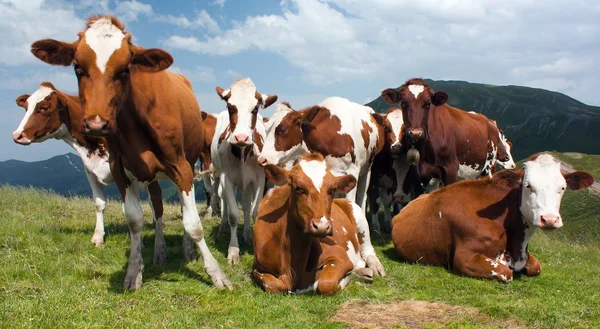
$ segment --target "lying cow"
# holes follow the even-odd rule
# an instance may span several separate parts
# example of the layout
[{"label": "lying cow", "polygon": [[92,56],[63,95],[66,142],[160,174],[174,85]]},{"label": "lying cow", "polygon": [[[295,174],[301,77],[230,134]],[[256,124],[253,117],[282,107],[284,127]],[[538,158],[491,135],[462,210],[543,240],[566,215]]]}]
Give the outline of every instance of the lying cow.
[{"label": "lying cow", "polygon": [[[83,135],[74,128],[72,122],[81,117],[82,112],[78,97],[66,94],[58,90],[50,82],[43,82],[38,90],[31,95],[25,94],[16,98],[17,105],[25,109],[26,113],[19,126],[13,133],[13,140],[17,143],[23,145],[43,142],[52,138],[62,140],[74,149],[80,157],[85,169],[85,173],[91,188],[96,210],[96,225],[91,241],[96,246],[102,246],[104,242],[104,211],[106,203],[104,192],[104,187],[114,182],[108,162],[108,151],[106,138]],[[162,193],[158,182],[154,182],[148,186],[156,229],[155,251],[154,258],[154,263],[164,263],[166,259],[166,247],[162,231],[163,225],[162,218],[163,212]]]},{"label": "lying cow", "polygon": [[385,274],[370,242],[368,226],[364,213],[358,205],[346,199],[334,199],[334,193],[346,193],[356,185],[356,179],[350,175],[336,177],[330,171],[322,155],[314,152],[301,157],[290,171],[274,165],[265,165],[266,177],[277,186],[270,190],[261,203],[254,231],[254,262],[252,274],[255,281],[268,292],[304,292],[314,290],[322,294],[334,294],[345,287],[349,280],[349,273],[354,272],[364,279],[372,280],[373,276]]},{"label": "lying cow", "polygon": [[[382,98],[390,104],[400,104],[402,111],[405,128],[405,133],[402,144],[404,154],[413,147],[418,151],[419,157],[415,158],[408,153],[408,165],[418,161],[417,175],[422,186],[427,186],[433,177],[438,177],[444,185],[453,184],[459,177],[471,179],[483,176],[489,176],[499,154],[504,155],[508,153],[505,147],[505,143],[499,139],[498,127],[491,123],[489,119],[480,114],[472,114],[450,106],[446,103],[448,99],[448,94],[442,91],[434,92],[422,79],[410,79],[399,90],[389,89],[382,91]],[[404,195],[402,188],[404,177],[400,175],[395,199],[400,202]],[[423,188],[420,183],[414,186],[416,195],[423,193]]]},{"label": "lying cow", "polygon": [[258,161],[263,165],[270,164],[289,166],[302,155],[311,152],[318,152],[325,156],[328,165],[335,175],[342,175],[349,174],[355,177],[357,181],[356,187],[350,190],[346,196],[350,200],[355,202],[365,209],[366,205],[366,193],[371,174],[370,169],[374,157],[383,148],[384,136],[380,136],[380,129],[378,125],[378,117],[371,108],[350,101],[339,97],[331,97],[317,105],[298,111],[293,110],[287,103],[279,103],[275,113],[267,124],[268,130],[265,144]]},{"label": "lying cow", "polygon": [[541,264],[528,250],[528,245],[537,228],[554,229],[562,227],[563,223],[559,212],[560,202],[566,188],[579,190],[590,186],[594,180],[590,174],[579,171],[567,174],[560,172],[560,162],[548,154],[534,155],[525,165],[523,170],[504,170],[497,173],[491,178],[458,182],[429,194],[423,195],[410,203],[392,220],[392,238],[394,246],[401,257],[410,262],[453,268],[454,272],[468,276],[493,279],[503,282],[511,282],[514,272],[522,272],[530,277],[540,275]]}]

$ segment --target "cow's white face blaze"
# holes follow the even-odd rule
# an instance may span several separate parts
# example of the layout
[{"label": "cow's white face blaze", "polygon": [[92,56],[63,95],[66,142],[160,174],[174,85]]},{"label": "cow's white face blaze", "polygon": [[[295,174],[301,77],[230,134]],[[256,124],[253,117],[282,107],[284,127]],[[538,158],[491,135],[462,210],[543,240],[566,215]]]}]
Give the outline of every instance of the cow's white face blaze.
[{"label": "cow's white face blaze", "polygon": [[548,229],[562,228],[563,224],[559,210],[561,200],[567,187],[571,189],[579,189],[592,185],[593,179],[588,173],[582,172],[576,172],[568,174],[563,174],[560,169],[560,162],[555,159],[549,154],[543,154],[538,156],[535,160],[530,160],[524,164],[524,174],[522,184],[522,190],[520,211],[526,221],[533,226]]},{"label": "cow's white face blaze", "polygon": [[395,138],[391,146],[391,148],[393,151],[401,149],[402,143],[403,134],[402,130],[404,122],[402,114],[402,110],[399,108],[397,108],[387,113],[387,118],[391,125],[392,130],[394,134]]},{"label": "cow's white face blaze", "polygon": [[230,134],[228,143],[242,147],[254,145],[254,131],[258,117],[258,110],[269,106],[276,101],[277,97],[276,95],[269,96],[260,94],[250,78],[244,78],[234,81],[231,85],[229,89],[225,90],[219,87],[216,88],[218,94],[226,103],[229,114],[230,124],[229,128]]}]

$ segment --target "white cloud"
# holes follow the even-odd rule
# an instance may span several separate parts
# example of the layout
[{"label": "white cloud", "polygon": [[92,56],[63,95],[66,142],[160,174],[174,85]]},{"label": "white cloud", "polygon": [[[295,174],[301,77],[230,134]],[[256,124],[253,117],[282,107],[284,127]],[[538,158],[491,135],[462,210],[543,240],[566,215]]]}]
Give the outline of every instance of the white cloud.
[{"label": "white cloud", "polygon": [[411,1],[405,0],[375,0],[367,2],[351,0],[283,0],[281,4],[281,14],[249,16],[242,21],[232,23],[232,27],[213,36],[190,36],[174,35],[164,41],[166,46],[209,55],[230,56],[254,50],[277,54],[304,72],[304,78],[316,86],[368,79],[375,80],[380,84],[397,85],[414,76],[454,79],[500,84],[522,84],[526,82],[556,77],[574,80],[600,75],[598,64],[592,60],[600,50],[597,38],[600,28],[597,13],[593,8],[595,2],[588,0],[574,0],[567,3],[557,0],[529,0],[508,4],[504,1],[494,0],[476,2],[460,0]]},{"label": "white cloud", "polygon": [[195,19],[191,20],[184,16],[162,15],[156,15],[154,19],[157,21],[163,22],[175,25],[186,28],[200,28],[214,34],[221,32],[217,22],[210,16],[206,10],[202,10],[198,12]]},{"label": "white cloud", "polygon": [[38,89],[41,82],[46,81],[50,82],[58,89],[67,92],[73,93],[77,91],[77,81],[73,72],[58,68],[49,67],[44,69],[26,69],[28,70],[19,69],[17,73],[13,70],[0,69],[0,89],[19,91],[19,92],[24,90],[30,93]]},{"label": "white cloud", "polygon": [[243,76],[242,74],[236,71],[229,69],[223,74],[223,75],[228,78],[235,79],[242,78]]},{"label": "white cloud", "polygon": [[213,69],[209,67],[199,66],[195,66],[190,69],[183,69],[179,67],[175,66],[170,66],[169,70],[176,73],[182,74],[191,81],[198,82],[212,82],[216,80],[215,78]]},{"label": "white cloud", "polygon": [[114,12],[121,18],[126,21],[137,21],[139,15],[151,16],[153,13],[152,6],[135,0],[125,1],[117,2]]},{"label": "white cloud", "polygon": [[216,5],[221,7],[222,8],[223,8],[226,1],[227,0],[214,0],[210,3],[213,5]]}]

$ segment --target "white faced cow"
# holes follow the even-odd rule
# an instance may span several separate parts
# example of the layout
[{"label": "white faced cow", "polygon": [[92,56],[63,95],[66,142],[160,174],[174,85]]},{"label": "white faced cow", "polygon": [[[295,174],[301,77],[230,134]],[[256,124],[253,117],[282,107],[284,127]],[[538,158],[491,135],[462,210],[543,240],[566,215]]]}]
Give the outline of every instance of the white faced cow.
[{"label": "white faced cow", "polygon": [[220,113],[217,119],[217,124],[211,147],[211,152],[215,175],[219,180],[218,194],[223,199],[222,210],[222,219],[229,221],[231,235],[227,258],[229,263],[236,264],[240,262],[237,228],[240,216],[236,200],[236,187],[242,191],[242,202],[244,217],[244,237],[246,243],[252,245],[252,232],[250,217],[255,218],[258,210],[258,205],[263,197],[265,182],[265,174],[263,168],[258,164],[257,156],[261,151],[266,133],[262,117],[257,111],[261,108],[266,108],[278,100],[276,95],[267,96],[259,93],[250,78],[235,80],[227,91],[220,87],[216,88],[218,95],[225,101],[228,110]]}]

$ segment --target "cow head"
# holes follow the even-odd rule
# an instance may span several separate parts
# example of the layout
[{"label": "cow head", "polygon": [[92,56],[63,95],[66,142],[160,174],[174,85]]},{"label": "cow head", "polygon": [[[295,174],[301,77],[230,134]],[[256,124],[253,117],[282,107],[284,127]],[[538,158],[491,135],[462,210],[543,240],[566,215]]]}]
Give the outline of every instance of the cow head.
[{"label": "cow head", "polygon": [[563,226],[562,218],[559,212],[561,199],[566,189],[579,190],[588,187],[593,183],[594,179],[589,173],[580,171],[567,174],[561,172],[560,166],[560,162],[549,154],[539,154],[534,156],[524,164],[524,172],[522,180],[522,190],[520,210],[523,217],[529,224],[546,229],[552,229],[559,228]]},{"label": "cow head", "polygon": [[289,185],[291,187],[290,206],[288,219],[296,221],[294,224],[301,228],[303,232],[318,237],[333,235],[331,224],[331,209],[335,193],[347,193],[356,185],[356,179],[350,175],[336,177],[330,171],[322,155],[318,153],[310,153],[301,157],[290,171],[272,164],[265,165],[265,172],[268,179],[277,186]]},{"label": "cow head", "polygon": [[399,154],[402,147],[402,139],[404,135],[404,123],[402,111],[400,108],[395,107],[389,109],[387,113],[387,118],[390,124],[392,131],[393,139],[390,145],[392,153],[396,155]]},{"label": "cow head", "polygon": [[225,101],[229,115],[229,135],[230,133],[229,143],[240,147],[249,146],[254,144],[254,131],[258,117],[258,109],[265,108],[273,104],[277,99],[277,95],[263,95],[258,92],[254,84],[250,78],[243,78],[235,81],[231,84],[230,88],[226,90],[217,86],[216,91],[220,98]]},{"label": "cow head", "polygon": [[499,141],[502,145],[499,145],[496,163],[505,169],[513,169],[517,167],[513,159],[511,152],[512,147],[512,143],[509,141],[507,139],[503,133],[502,130],[498,129],[499,135]]},{"label": "cow head", "polygon": [[86,31],[78,33],[80,39],[72,43],[63,42],[50,39],[39,40],[32,44],[31,52],[38,58],[47,63],[55,65],[73,66],[78,81],[80,101],[84,112],[83,121],[74,127],[89,135],[107,135],[116,133],[116,115],[124,106],[128,99],[131,81],[131,76],[139,72],[157,72],[167,69],[174,61],[170,54],[160,49],[145,49],[132,44],[130,33],[125,32],[125,27],[114,16],[99,16],[90,18],[87,22]]},{"label": "cow head", "polygon": [[51,83],[45,82],[40,85],[40,88],[31,95],[24,94],[16,98],[16,104],[26,110],[25,115],[17,129],[13,133],[13,140],[17,143],[23,145],[28,145],[33,142],[42,142],[50,138],[62,138],[68,131],[65,122],[68,115],[64,110],[66,107],[66,99],[64,95],[55,89]]},{"label": "cow head", "polygon": [[314,107],[301,111],[296,111],[292,109],[288,103],[283,102],[277,105],[277,108],[274,114],[267,124],[267,135],[264,147],[258,158],[259,163],[263,166],[267,164],[283,165],[292,162],[297,159],[302,155],[308,152],[308,150],[303,142],[303,137],[302,124],[306,122],[310,122],[318,112],[319,107]]},{"label": "cow head", "polygon": [[427,136],[427,124],[429,115],[429,111],[434,110],[435,107],[445,104],[448,99],[447,93],[440,91],[434,93],[432,89],[421,79],[411,79],[401,86],[399,90],[389,89],[382,91],[382,98],[387,102],[391,104],[400,104],[402,111],[406,136],[412,144]]}]

